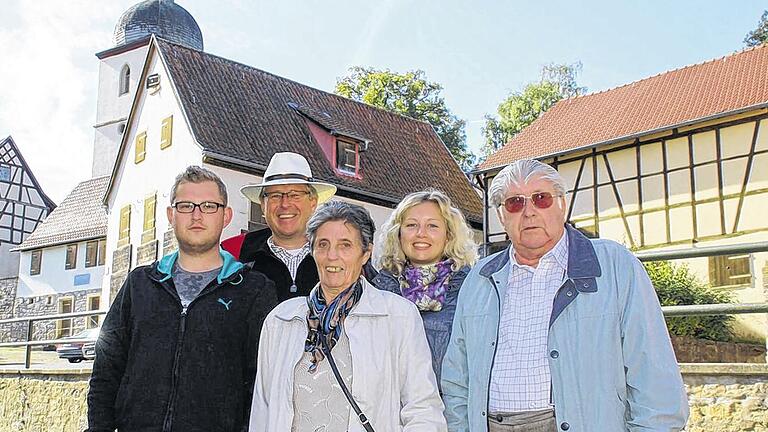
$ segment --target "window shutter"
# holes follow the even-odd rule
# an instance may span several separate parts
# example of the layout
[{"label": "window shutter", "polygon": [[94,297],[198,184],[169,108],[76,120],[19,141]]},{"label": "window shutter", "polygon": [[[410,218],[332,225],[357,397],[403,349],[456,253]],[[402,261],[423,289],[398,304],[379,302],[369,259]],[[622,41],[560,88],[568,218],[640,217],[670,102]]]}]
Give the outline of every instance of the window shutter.
[{"label": "window shutter", "polygon": [[739,286],[751,284],[750,255],[726,255],[722,256],[713,256],[709,257],[709,280],[711,285],[716,287],[723,286]]},{"label": "window shutter", "polygon": [[103,265],[105,264],[106,254],[106,240],[99,240],[98,245],[98,252],[97,265]]},{"label": "window shutter", "polygon": [[156,202],[156,193],[144,199],[144,216],[142,238],[142,245],[155,239]]},{"label": "window shutter", "polygon": [[145,159],[146,153],[146,138],[147,136],[145,131],[136,136],[135,149],[135,163],[137,164],[141,162]]},{"label": "window shutter", "polygon": [[160,150],[170,147],[172,143],[172,134],[173,120],[173,116],[170,116],[162,120]]},{"label": "window shutter", "polygon": [[130,205],[126,205],[120,209],[120,227],[118,241],[117,247],[121,247],[130,243],[130,220],[131,210]]}]

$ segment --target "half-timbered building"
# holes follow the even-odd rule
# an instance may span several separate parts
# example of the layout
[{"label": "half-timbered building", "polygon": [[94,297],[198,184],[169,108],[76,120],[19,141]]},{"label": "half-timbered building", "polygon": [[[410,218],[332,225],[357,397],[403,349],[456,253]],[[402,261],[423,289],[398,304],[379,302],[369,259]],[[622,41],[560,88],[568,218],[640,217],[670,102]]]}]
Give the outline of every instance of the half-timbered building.
[{"label": "half-timbered building", "polygon": [[42,189],[11,136],[0,141],[0,319],[13,317],[14,312],[20,254],[12,250],[27,238],[56,206]]},{"label": "half-timbered building", "polygon": [[[510,161],[527,158],[539,159],[556,167],[568,183],[568,221],[590,235],[616,240],[637,251],[696,248],[768,241],[768,219],[764,214],[768,206],[768,44],[721,58],[671,71],[606,91],[560,101],[483,163],[475,172],[475,179],[485,189],[494,175]],[[700,277],[714,286],[734,290],[742,301],[765,301],[766,253],[752,253],[733,256],[715,256],[686,260]],[[506,240],[493,210],[486,207],[486,240],[493,242]],[[752,316],[753,330],[763,334],[764,324]]]},{"label": "half-timbered building", "polygon": [[[108,177],[102,176],[79,183],[35,230],[14,250],[20,255],[15,313],[16,317],[49,315],[101,309],[101,297],[106,257],[106,242],[107,220],[106,210],[100,199],[106,188]],[[78,330],[99,326],[100,317],[94,316],[78,318],[35,322],[33,329],[34,338],[51,339],[72,335]],[[20,323],[12,331],[14,338],[24,337],[26,333],[25,323]]]}]

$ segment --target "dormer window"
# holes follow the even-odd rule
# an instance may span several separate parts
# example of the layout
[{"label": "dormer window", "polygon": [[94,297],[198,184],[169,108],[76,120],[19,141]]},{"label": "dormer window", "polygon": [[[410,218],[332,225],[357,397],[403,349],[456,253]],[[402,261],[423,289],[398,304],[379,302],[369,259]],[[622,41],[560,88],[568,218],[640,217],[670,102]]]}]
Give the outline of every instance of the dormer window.
[{"label": "dormer window", "polygon": [[119,95],[127,94],[130,89],[130,69],[129,65],[125,64],[122,68],[120,73],[119,82]]},{"label": "dormer window", "polygon": [[336,168],[340,171],[353,175],[357,175],[359,166],[358,149],[358,144],[354,142],[337,139],[336,142]]}]

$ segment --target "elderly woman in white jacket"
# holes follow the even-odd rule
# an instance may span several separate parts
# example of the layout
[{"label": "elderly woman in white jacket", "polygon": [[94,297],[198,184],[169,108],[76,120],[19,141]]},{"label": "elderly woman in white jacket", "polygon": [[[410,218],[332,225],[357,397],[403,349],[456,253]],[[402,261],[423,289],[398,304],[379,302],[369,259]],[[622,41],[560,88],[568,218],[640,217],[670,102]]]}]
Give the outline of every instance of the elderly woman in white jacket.
[{"label": "elderly woman in white jacket", "polygon": [[320,207],[307,224],[308,236],[321,281],[308,296],[291,299],[277,306],[266,318],[261,335],[258,364],[250,422],[250,431],[413,431],[426,432],[447,430],[427,342],[420,316],[414,304],[398,295],[376,289],[362,277],[362,268],[370,257],[375,226],[368,212],[360,206],[340,201],[331,201]]}]

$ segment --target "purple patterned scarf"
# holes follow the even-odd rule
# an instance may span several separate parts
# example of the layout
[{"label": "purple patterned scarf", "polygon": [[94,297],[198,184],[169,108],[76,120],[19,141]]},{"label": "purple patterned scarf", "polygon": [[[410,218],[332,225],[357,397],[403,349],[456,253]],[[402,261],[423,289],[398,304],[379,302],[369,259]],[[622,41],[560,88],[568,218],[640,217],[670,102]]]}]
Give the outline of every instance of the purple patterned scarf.
[{"label": "purple patterned scarf", "polygon": [[402,277],[400,278],[401,290],[403,296],[414,303],[420,311],[440,311],[445,302],[445,295],[448,288],[447,282],[452,271],[453,259],[447,259],[431,265],[423,266],[414,266],[409,263],[403,270]]},{"label": "purple patterned scarf", "polygon": [[314,372],[319,362],[325,358],[323,351],[323,337],[329,349],[333,348],[341,335],[344,319],[360,299],[363,291],[362,284],[359,279],[355,284],[338,294],[328,306],[319,284],[314,287],[307,298],[309,309],[307,313],[308,334],[304,351],[311,353],[312,357],[309,372]]}]

